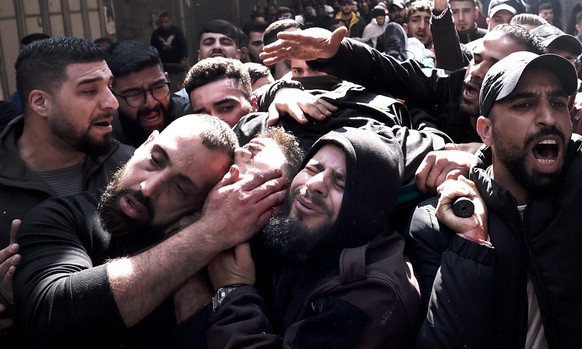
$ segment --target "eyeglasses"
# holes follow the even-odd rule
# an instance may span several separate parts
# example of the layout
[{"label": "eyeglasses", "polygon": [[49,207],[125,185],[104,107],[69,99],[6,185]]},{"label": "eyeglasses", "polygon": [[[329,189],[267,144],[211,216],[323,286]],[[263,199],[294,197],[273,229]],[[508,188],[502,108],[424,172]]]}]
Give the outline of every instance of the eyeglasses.
[{"label": "eyeglasses", "polygon": [[171,82],[163,82],[165,83],[160,83],[146,90],[137,90],[127,93],[123,95],[118,94],[112,91],[114,95],[124,99],[128,106],[135,108],[138,108],[142,106],[146,103],[147,95],[148,91],[156,101],[160,101],[168,97],[170,93],[170,88]]}]

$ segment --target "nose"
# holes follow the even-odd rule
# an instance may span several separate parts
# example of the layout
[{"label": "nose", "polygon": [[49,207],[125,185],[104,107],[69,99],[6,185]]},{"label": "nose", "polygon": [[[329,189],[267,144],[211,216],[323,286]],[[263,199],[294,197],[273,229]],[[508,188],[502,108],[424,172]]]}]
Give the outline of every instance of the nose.
[{"label": "nose", "polygon": [[468,71],[472,79],[473,78],[478,78],[482,81],[488,69],[485,69],[484,65],[482,62],[478,63],[473,62],[472,60],[468,67]]},{"label": "nose", "polygon": [[310,193],[316,193],[322,196],[322,197],[326,197],[329,192],[329,188],[331,181],[330,175],[327,171],[323,171],[316,174],[310,178],[306,182],[306,186]]},{"label": "nose", "polygon": [[116,96],[112,93],[111,89],[107,88],[105,92],[105,94],[103,102],[104,109],[110,110],[114,110],[118,109],[119,105],[119,102]]},{"label": "nose", "polygon": [[140,189],[143,195],[148,198],[153,198],[157,196],[161,192],[163,185],[166,182],[162,173],[157,173],[155,174],[149,174],[147,178],[143,180],[140,184]]},{"label": "nose", "polygon": [[153,108],[157,103],[158,101],[153,97],[152,92],[153,91],[147,91],[145,94],[146,98],[145,101],[145,105],[149,107],[149,108]]},{"label": "nose", "polygon": [[557,114],[550,104],[550,101],[545,101],[541,103],[540,108],[537,108],[536,116],[536,120],[538,124],[543,125],[555,125],[557,121],[555,115]]}]

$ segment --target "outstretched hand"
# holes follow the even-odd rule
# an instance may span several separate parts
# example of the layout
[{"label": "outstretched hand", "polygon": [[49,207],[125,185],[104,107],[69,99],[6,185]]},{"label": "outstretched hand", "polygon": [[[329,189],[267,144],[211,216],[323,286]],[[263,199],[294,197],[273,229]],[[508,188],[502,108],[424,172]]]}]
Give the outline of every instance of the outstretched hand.
[{"label": "outstretched hand", "polygon": [[300,31],[286,31],[280,32],[277,36],[279,40],[269,45],[265,46],[259,56],[265,65],[272,65],[280,61],[287,59],[295,59],[308,61],[318,59],[327,59],[333,57],[338,51],[342,40],[346,37],[348,32],[347,28],[343,27],[336,29],[333,33],[326,29],[313,27]]}]

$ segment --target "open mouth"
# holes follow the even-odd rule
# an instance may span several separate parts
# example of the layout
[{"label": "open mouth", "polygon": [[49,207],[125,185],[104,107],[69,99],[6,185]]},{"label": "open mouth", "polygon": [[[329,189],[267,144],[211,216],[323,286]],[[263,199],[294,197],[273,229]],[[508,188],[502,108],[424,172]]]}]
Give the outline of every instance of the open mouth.
[{"label": "open mouth", "polygon": [[557,141],[552,139],[545,139],[533,147],[532,150],[533,155],[537,162],[542,165],[552,165],[556,163],[560,152],[560,147]]},{"label": "open mouth", "polygon": [[145,222],[148,220],[148,210],[137,198],[130,194],[123,196],[120,200],[120,207],[123,212],[129,217],[133,219],[138,221]]}]

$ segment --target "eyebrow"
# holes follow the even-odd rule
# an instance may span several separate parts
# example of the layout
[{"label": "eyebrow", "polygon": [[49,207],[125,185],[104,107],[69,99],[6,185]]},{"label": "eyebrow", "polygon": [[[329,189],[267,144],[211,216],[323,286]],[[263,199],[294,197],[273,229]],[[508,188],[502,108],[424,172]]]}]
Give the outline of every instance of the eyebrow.
[{"label": "eyebrow", "polygon": [[[345,182],[345,175],[344,173],[334,169],[333,168],[332,173],[334,178],[337,179],[341,180]],[[320,171],[324,171],[325,169],[325,165],[322,163],[316,160],[312,160],[314,161],[313,166],[314,166]]]},{"label": "eyebrow", "polygon": [[227,97],[213,103],[213,106],[219,106],[227,103],[230,102],[236,101],[236,99],[231,97]]},{"label": "eyebrow", "polygon": [[[524,91],[525,92],[520,92],[507,96],[505,100],[508,102],[512,102],[519,99],[533,98],[538,96],[536,94],[532,92]],[[558,90],[552,90],[547,94],[551,97],[567,97],[568,95],[565,90],[560,89]]]},{"label": "eyebrow", "polygon": [[[78,82],[78,86],[86,85],[101,81],[105,80],[105,78],[103,77],[93,77],[95,78],[90,78],[82,80]],[[109,79],[110,82],[114,81],[113,80],[113,76],[110,76]]]},{"label": "eyebrow", "polygon": [[[168,164],[172,164],[172,162],[168,154],[165,149],[158,144],[154,144],[152,148],[152,152],[156,151],[160,153],[166,162]],[[181,173],[179,173],[175,176],[179,179],[184,181],[193,188],[194,191],[200,191],[200,189],[196,183],[194,183],[190,177],[185,175]]]},{"label": "eyebrow", "polygon": [[[119,92],[121,94],[126,94],[127,92],[134,91],[145,91],[140,87],[129,87],[131,88],[127,88]],[[148,84],[148,88],[152,88],[155,85],[157,85],[163,82],[167,82],[165,78],[160,77],[160,78],[149,85]]]}]

